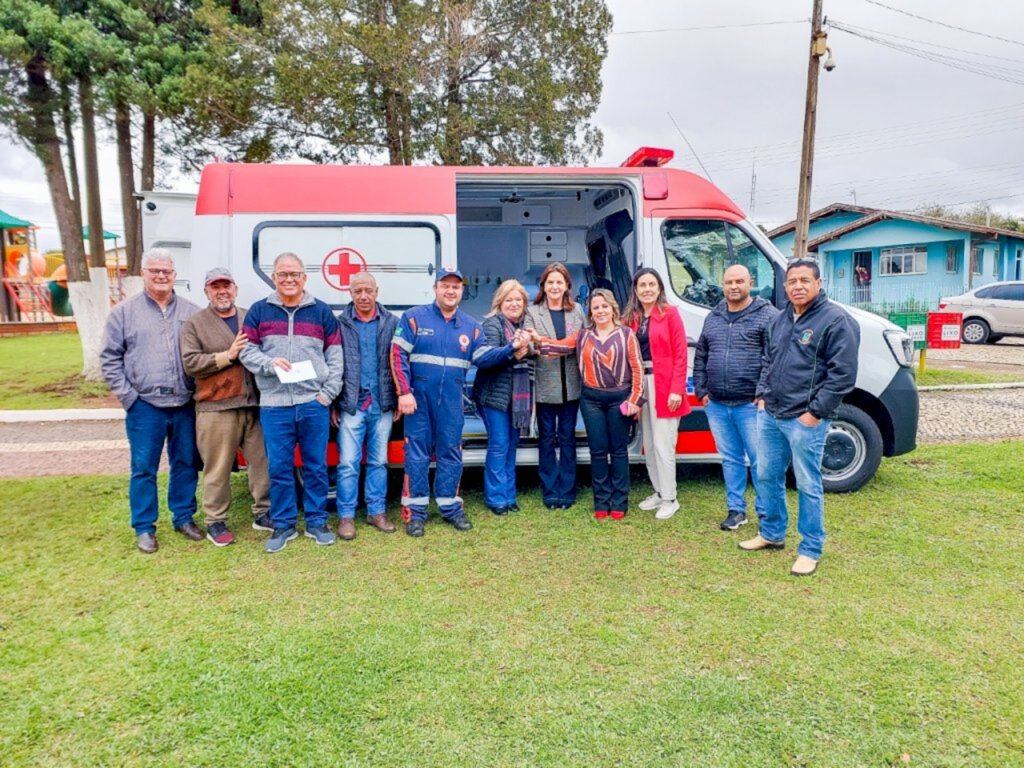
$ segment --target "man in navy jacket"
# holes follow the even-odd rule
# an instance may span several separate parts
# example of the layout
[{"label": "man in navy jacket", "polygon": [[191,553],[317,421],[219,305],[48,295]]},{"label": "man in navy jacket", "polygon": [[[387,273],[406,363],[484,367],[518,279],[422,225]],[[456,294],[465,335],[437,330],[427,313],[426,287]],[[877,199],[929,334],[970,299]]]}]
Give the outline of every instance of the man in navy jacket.
[{"label": "man in navy jacket", "polygon": [[695,394],[702,403],[721,459],[726,489],[727,516],[720,525],[721,530],[734,530],[748,522],[746,511],[747,461],[750,465],[755,488],[755,510],[759,519],[763,516],[764,501],[757,485],[757,426],[758,412],[755,399],[767,337],[767,328],[779,311],[766,299],[750,297],[753,284],[750,272],[745,266],[737,264],[726,269],[723,275],[724,300],[719,303],[705,321],[695,352],[693,372]]},{"label": "man in navy jacket", "polygon": [[799,495],[798,530],[802,538],[791,574],[801,576],[814,574],[825,542],[821,461],[829,426],[843,399],[855,386],[858,364],[859,326],[842,307],[832,302],[821,291],[820,271],[815,260],[801,259],[788,264],[785,286],[790,305],[775,318],[768,330],[768,340],[757,390],[759,408],[758,483],[765,498],[765,517],[761,520],[759,535],[738,545],[745,550],[782,549],[788,521],[785,493],[785,472],[792,459]]}]

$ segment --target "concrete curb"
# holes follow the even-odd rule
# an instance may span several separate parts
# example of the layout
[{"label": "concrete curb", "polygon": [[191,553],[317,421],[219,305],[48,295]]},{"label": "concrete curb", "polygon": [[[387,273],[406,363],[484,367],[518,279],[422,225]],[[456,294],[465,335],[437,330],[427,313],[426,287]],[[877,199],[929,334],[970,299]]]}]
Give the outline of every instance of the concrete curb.
[{"label": "concrete curb", "polygon": [[988,390],[1013,389],[1024,388],[1024,382],[1003,382],[1005,383],[971,384],[927,385],[918,387],[919,392],[942,391],[955,391]]},{"label": "concrete curb", "polygon": [[62,422],[67,421],[100,421],[125,420],[125,410],[118,408],[95,408],[93,409],[64,409],[42,410],[0,410],[0,423]]}]

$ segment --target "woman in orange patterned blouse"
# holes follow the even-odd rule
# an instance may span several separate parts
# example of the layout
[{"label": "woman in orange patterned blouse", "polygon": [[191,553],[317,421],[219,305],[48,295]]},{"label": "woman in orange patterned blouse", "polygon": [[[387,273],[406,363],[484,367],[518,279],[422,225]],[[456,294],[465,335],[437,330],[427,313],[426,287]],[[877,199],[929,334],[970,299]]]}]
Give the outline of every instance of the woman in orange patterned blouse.
[{"label": "woman in orange patterned blouse", "polygon": [[590,452],[595,519],[622,519],[628,507],[629,481],[628,447],[630,426],[643,404],[643,368],[639,344],[633,331],[621,324],[620,311],[613,294],[608,289],[595,289],[590,297],[587,327],[561,340],[542,337],[533,332],[539,354],[549,356],[577,353],[582,381],[581,410],[586,427]]}]

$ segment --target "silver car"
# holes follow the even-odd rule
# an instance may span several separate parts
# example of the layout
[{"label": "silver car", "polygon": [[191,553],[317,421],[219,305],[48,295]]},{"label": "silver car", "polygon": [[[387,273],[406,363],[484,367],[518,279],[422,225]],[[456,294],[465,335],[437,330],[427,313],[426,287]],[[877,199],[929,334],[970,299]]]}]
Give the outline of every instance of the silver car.
[{"label": "silver car", "polygon": [[995,343],[1005,336],[1024,336],[1024,281],[1007,281],[993,283],[977,288],[955,297],[939,299],[939,309],[945,312],[963,313],[962,341],[969,344]]}]

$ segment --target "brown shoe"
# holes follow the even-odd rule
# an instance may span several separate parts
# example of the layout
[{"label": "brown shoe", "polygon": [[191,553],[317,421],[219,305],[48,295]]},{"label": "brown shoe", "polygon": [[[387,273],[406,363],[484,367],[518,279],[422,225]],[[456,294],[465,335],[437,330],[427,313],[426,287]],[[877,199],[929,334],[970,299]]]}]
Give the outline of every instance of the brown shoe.
[{"label": "brown shoe", "polygon": [[743,550],[750,551],[756,551],[766,549],[780,550],[784,548],[784,542],[776,542],[767,540],[758,534],[754,538],[747,540],[738,543],[738,547]]},{"label": "brown shoe", "polygon": [[353,540],[356,536],[355,522],[353,518],[340,518],[337,530],[339,538],[346,541]]},{"label": "brown shoe", "polygon": [[809,576],[815,573],[818,563],[818,561],[804,555],[799,555],[791,568],[791,574],[795,576]]},{"label": "brown shoe", "polygon": [[149,533],[137,534],[137,547],[140,552],[147,554],[154,554],[158,549],[158,545],[155,534]]},{"label": "brown shoe", "polygon": [[367,516],[367,523],[382,532],[387,533],[393,533],[396,531],[396,527],[390,521],[385,513],[374,515]]},{"label": "brown shoe", "polygon": [[175,530],[186,538],[192,541],[203,541],[205,538],[205,534],[195,523],[191,521],[183,525],[175,528]]}]

